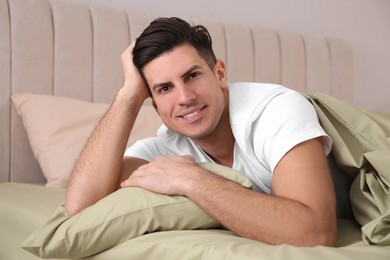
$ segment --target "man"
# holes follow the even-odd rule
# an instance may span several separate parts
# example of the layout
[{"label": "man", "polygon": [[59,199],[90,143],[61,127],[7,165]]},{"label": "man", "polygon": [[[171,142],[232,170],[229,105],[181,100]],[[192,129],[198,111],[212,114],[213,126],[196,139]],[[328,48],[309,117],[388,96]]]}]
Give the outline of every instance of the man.
[{"label": "man", "polygon": [[[331,141],[319,124],[314,110],[306,100],[296,92],[280,86],[265,84],[244,83],[228,85],[225,65],[223,61],[216,59],[211,46],[211,39],[206,29],[201,26],[191,27],[188,23],[176,18],[160,18],[153,22],[122,55],[124,83],[111,106],[88,141],[73,172],[66,198],[66,209],[71,216],[121,187],[138,186],[159,193],[170,195],[182,195],[188,197],[227,228],[241,236],[273,244],[289,244],[301,246],[334,245],[336,234],[336,215],[333,185],[326,158],[331,146]],[[158,137],[140,141],[126,151],[124,158],[125,146],[140,107],[149,95],[164,124],[159,130]],[[208,161],[234,168],[248,176],[255,184],[254,190],[249,190],[197,166],[197,161]]]}]

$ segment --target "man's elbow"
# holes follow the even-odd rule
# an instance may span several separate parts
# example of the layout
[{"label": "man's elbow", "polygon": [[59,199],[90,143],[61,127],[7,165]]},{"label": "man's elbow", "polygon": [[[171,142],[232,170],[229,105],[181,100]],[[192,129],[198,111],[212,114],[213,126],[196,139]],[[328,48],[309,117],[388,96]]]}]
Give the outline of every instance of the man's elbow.
[{"label": "man's elbow", "polygon": [[65,210],[68,216],[73,216],[79,213],[82,209],[80,206],[74,203],[69,203],[71,202],[67,201],[65,203]]},{"label": "man's elbow", "polygon": [[337,228],[333,229],[323,233],[319,235],[317,242],[317,245],[320,246],[336,247],[337,233]]},{"label": "man's elbow", "polygon": [[307,235],[306,238],[301,246],[313,247],[316,246],[323,246],[332,247],[336,246],[337,234],[337,224],[332,224],[312,231],[310,235]]},{"label": "man's elbow", "polygon": [[312,215],[311,217],[306,219],[307,220],[305,224],[301,223],[302,225],[299,229],[298,225],[295,231],[295,235],[290,238],[291,245],[303,247],[310,247],[321,246],[332,247],[336,246],[337,236],[337,219],[335,214],[325,213],[320,217],[317,215]]},{"label": "man's elbow", "polygon": [[91,204],[95,204],[92,201],[80,200],[81,199],[77,197],[73,197],[68,194],[66,195],[64,206],[65,210],[68,216],[73,216],[77,214],[87,207],[93,205]]}]

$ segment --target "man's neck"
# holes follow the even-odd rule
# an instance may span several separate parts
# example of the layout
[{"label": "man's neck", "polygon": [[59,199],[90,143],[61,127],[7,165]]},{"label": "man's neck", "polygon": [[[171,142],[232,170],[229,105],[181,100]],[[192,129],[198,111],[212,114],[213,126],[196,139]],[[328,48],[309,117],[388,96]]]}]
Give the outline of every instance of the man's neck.
[{"label": "man's neck", "polygon": [[215,140],[212,145],[208,143],[203,145],[199,143],[199,147],[201,147],[204,152],[208,154],[209,157],[213,159],[213,161],[217,163],[228,167],[232,167],[233,163],[234,155],[234,144],[235,142],[233,137],[233,140],[228,140],[228,138],[225,139]]},{"label": "man's neck", "polygon": [[233,163],[235,139],[231,129],[229,117],[228,112],[224,121],[219,125],[217,127],[213,133],[203,139],[199,140],[193,140],[203,151],[217,163],[225,166],[232,167]]},{"label": "man's neck", "polygon": [[210,133],[207,137],[200,139],[192,140],[211,158],[217,163],[228,167],[232,167],[234,158],[234,153],[235,139],[231,127],[230,123],[229,108],[229,93],[227,89],[224,89],[225,109],[217,126],[212,133]]}]

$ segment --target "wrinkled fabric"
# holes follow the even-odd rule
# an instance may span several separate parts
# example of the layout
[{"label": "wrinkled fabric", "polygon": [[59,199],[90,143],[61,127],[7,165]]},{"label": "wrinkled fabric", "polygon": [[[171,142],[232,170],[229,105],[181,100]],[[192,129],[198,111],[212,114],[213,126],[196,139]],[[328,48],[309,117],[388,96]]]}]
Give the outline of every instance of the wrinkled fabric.
[{"label": "wrinkled fabric", "polygon": [[324,94],[304,94],[315,108],[321,124],[326,132],[333,140],[333,146],[332,153],[338,166],[354,178],[350,191],[350,195],[351,203],[355,219],[361,225],[362,237],[363,241],[368,244],[383,245],[390,245],[390,125],[390,113],[370,112],[341,101]]}]

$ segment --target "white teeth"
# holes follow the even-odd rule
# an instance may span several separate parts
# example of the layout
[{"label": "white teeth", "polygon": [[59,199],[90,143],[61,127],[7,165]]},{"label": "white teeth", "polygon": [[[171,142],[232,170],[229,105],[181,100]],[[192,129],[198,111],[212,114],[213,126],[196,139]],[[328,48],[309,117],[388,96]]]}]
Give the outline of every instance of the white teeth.
[{"label": "white teeth", "polygon": [[195,116],[199,111],[200,110],[193,112],[189,114],[183,116],[183,118],[189,118]]}]

